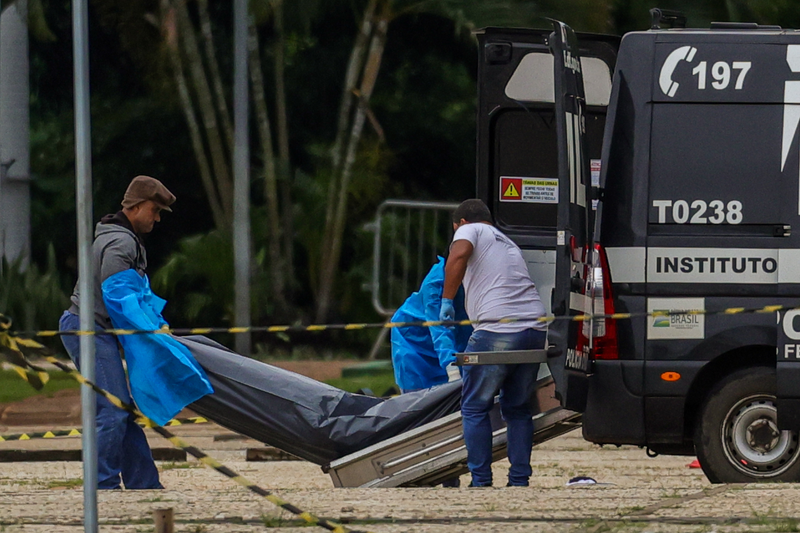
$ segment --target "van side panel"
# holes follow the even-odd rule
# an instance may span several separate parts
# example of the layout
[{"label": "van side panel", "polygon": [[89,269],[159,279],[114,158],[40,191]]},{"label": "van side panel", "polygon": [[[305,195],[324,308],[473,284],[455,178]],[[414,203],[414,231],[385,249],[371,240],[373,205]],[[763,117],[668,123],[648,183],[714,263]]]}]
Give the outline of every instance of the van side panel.
[{"label": "van side panel", "polygon": [[[657,316],[618,322],[620,361],[595,361],[583,436],[593,442],[650,445],[673,451],[691,445],[696,411],[713,385],[726,374],[745,367],[775,365],[778,327],[776,313],[714,314],[728,308],[779,305],[794,307],[800,303],[800,276],[797,270],[800,240],[800,33],[720,31],[645,31],[626,35],[621,42],[605,131],[601,183],[603,191],[594,238],[608,250],[617,313],[700,310],[700,315]],[[800,386],[779,375],[779,423],[800,424]],[[777,366],[785,375],[800,376],[800,355]],[[628,379],[634,367],[641,373],[641,380]]]}]

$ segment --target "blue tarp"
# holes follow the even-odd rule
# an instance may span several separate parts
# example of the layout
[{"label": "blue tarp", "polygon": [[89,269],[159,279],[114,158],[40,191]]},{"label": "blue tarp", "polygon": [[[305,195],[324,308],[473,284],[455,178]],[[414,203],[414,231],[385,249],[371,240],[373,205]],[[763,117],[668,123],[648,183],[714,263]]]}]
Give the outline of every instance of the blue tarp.
[{"label": "blue tarp", "polygon": [[[132,395],[139,409],[147,416],[160,425],[165,424],[189,404],[208,394],[213,393],[213,389],[204,371],[185,346],[166,334],[138,334],[118,336],[124,349]],[[120,329],[156,330],[167,324],[160,314],[167,302],[152,293],[147,276],[140,276],[131,268],[111,276],[102,283],[103,300],[114,327]]]},{"label": "blue tarp", "polygon": [[[428,328],[416,327],[393,328],[391,332],[392,358],[396,382],[403,391],[428,388],[447,382],[448,378],[445,368],[456,359],[454,353],[464,351],[472,330],[472,326],[459,326],[455,328],[436,326]],[[418,291],[409,296],[392,317],[392,322],[438,321],[444,281],[445,258],[440,257],[425,277]],[[464,306],[463,288],[459,288],[454,303],[456,321],[468,319]]]}]

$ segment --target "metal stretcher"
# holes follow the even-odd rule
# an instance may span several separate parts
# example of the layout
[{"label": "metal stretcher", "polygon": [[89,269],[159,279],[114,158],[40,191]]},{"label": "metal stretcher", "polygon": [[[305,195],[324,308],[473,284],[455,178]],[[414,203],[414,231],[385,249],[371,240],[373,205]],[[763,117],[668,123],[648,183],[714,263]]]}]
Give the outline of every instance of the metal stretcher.
[{"label": "metal stretcher", "polygon": [[[389,487],[432,486],[451,478],[468,472],[466,447],[463,439],[461,413],[456,412],[338,459],[322,468],[330,475],[336,487]],[[555,396],[555,384],[550,376],[538,380],[535,401],[538,413],[534,417],[534,446],[568,432],[580,426],[581,414],[563,409]],[[546,362],[546,350],[528,350],[516,352],[497,352],[458,354],[457,358],[460,365],[490,364],[539,363]],[[499,404],[496,403],[490,415],[493,431],[493,462],[507,457],[507,444],[506,427],[500,416]]]},{"label": "metal stretcher", "polygon": [[[389,487],[434,485],[467,471],[460,410],[460,381],[390,398],[378,398],[350,393],[290,372],[241,356],[205,337],[175,337],[188,348],[204,369],[215,391],[189,405],[194,411],[230,429],[322,466],[337,487]],[[580,414],[562,409],[555,396],[553,379],[549,376],[539,379],[535,397],[534,444],[538,444],[574,429],[579,424]],[[548,359],[545,350],[457,354],[458,364],[541,363]],[[495,405],[490,417],[493,430],[493,458],[498,460],[506,456],[506,429],[500,415],[499,405]]]}]

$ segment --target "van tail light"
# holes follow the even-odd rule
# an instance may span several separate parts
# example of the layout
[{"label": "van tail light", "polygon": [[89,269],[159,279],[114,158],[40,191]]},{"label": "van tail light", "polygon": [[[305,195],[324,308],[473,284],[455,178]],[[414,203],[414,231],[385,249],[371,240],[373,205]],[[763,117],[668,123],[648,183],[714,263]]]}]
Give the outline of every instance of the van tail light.
[{"label": "van tail light", "polygon": [[[592,251],[586,279],[585,294],[591,304],[591,314],[596,315],[609,315],[615,313],[615,309],[609,265],[605,249],[599,244],[595,244]],[[593,359],[615,360],[619,358],[617,330],[616,320],[607,318],[594,318],[590,321],[584,321],[578,335],[578,350],[588,351]]]}]

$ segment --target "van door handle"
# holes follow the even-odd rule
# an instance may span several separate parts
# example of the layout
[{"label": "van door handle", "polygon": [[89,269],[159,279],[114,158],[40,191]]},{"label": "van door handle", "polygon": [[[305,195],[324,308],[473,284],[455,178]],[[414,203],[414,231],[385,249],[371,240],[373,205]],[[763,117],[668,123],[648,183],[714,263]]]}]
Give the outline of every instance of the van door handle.
[{"label": "van door handle", "polygon": [[547,348],[547,356],[548,358],[552,358],[559,357],[562,353],[562,349],[556,345],[552,345]]},{"label": "van door handle", "polygon": [[777,225],[774,229],[774,237],[787,237],[791,236],[791,225]]}]

